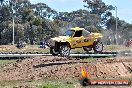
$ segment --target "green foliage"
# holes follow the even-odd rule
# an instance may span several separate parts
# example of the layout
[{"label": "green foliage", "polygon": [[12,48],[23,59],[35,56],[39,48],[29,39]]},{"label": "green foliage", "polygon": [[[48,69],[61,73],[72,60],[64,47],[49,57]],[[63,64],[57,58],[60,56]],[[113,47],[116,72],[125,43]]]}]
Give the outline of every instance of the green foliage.
[{"label": "green foliage", "polygon": [[85,7],[89,10],[87,11],[90,11],[91,14],[96,14],[100,17],[103,24],[105,24],[105,22],[110,18],[108,17],[112,16],[111,10],[114,10],[114,7],[111,5],[107,5],[101,0],[82,0],[87,4],[83,6]]},{"label": "green foliage", "polygon": [[[98,15],[94,14],[90,14],[90,12],[89,11],[80,9],[80,10],[69,12],[61,12],[54,18],[54,22],[60,27],[75,27],[76,26],[86,28],[89,26],[92,26],[97,27],[95,29],[99,30],[97,29],[100,23],[100,19]],[[95,32],[94,28],[93,30],[90,31]]]},{"label": "green foliage", "polygon": [[[17,0],[16,5],[14,1],[15,0],[9,0],[8,3],[3,0],[1,0],[0,11],[0,43],[3,44],[7,44],[12,43],[12,34],[13,36],[12,29],[13,25],[12,24],[12,17],[14,16],[15,23],[14,28],[15,26],[15,43],[16,43],[21,40],[25,41],[30,44],[36,43],[37,44],[38,43],[45,38],[50,39],[48,38],[54,37],[59,35],[59,31],[64,28],[64,29],[77,26],[85,28],[89,31],[94,32],[101,32],[104,27],[104,26],[108,29],[113,31],[113,35],[115,32],[115,24],[116,20],[115,17],[112,16],[111,10],[114,10],[114,7],[111,5],[107,5],[101,0],[83,0],[85,4],[84,7],[88,8],[84,10],[82,9],[80,9],[76,11],[68,12],[58,12],[51,8],[47,5],[45,3],[41,3],[31,4],[29,0]],[[117,29],[118,34],[122,35],[123,38],[126,39],[132,38],[132,34],[131,30],[132,28],[132,24],[129,24],[124,21],[118,19],[118,31]],[[13,9],[12,11],[12,7],[13,5]],[[127,37],[126,35],[127,33]]]},{"label": "green foliage", "polygon": [[125,21],[121,20],[120,21],[118,17],[117,20],[117,30],[116,29],[116,18],[112,16],[109,20],[108,19],[106,23],[107,29],[108,29],[113,31],[113,35],[114,34],[117,32],[117,34],[121,36],[122,39],[131,39],[132,37],[132,24],[126,23]]},{"label": "green foliage", "polygon": [[37,26],[42,25],[42,19],[39,17],[35,17],[32,22],[32,25],[36,25]]},{"label": "green foliage", "polygon": [[99,32],[102,31],[96,28],[98,27],[93,26],[87,26],[84,28],[90,32]]},{"label": "green foliage", "polygon": [[[31,4],[28,0],[20,1],[15,4],[13,0],[12,0],[8,3],[10,4],[6,3],[2,6],[4,7],[0,7],[0,35],[1,33],[0,38],[1,44],[5,44],[12,43],[12,26],[13,28],[12,21],[12,17],[14,14],[15,26],[14,24],[15,30],[15,43],[21,40],[26,41],[28,43],[33,43],[33,42],[37,43],[44,39],[44,38],[48,36],[49,37],[53,37],[57,35],[59,30],[58,26],[54,23],[48,19],[46,18],[50,18],[53,17],[56,13],[56,11],[52,9],[47,5],[43,3]],[[12,9],[12,5],[13,7],[13,12]],[[15,14],[12,13],[15,12]]]}]

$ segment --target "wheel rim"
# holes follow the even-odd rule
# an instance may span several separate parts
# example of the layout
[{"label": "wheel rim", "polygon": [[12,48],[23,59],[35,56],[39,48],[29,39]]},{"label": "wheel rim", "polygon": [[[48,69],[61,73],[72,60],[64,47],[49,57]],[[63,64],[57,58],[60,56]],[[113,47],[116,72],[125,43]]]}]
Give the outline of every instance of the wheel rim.
[{"label": "wheel rim", "polygon": [[96,51],[102,51],[103,47],[104,46],[100,43],[97,43],[95,47]]},{"label": "wheel rim", "polygon": [[56,54],[58,54],[58,52],[56,52],[53,48],[53,53]]},{"label": "wheel rim", "polygon": [[61,52],[63,55],[64,56],[68,56],[70,52],[70,48],[66,46],[67,47],[63,47]]}]

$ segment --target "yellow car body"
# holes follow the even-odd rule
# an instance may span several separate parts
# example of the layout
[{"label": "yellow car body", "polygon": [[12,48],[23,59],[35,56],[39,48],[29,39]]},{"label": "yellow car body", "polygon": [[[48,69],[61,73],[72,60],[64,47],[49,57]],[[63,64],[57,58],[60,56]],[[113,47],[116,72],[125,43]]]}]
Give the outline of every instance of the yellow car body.
[{"label": "yellow car body", "polygon": [[[66,42],[69,43],[70,47],[73,48],[80,48],[84,46],[89,46],[93,45],[94,41],[96,41],[102,38],[102,34],[98,33],[90,33],[83,28],[76,27],[74,28],[69,29],[74,31],[74,32],[72,36],[61,36],[53,38],[50,39],[53,41],[60,42],[64,43],[62,42]],[[78,37],[75,36],[74,38],[74,36],[76,32],[77,31],[82,31],[87,32],[88,35],[84,35],[86,36],[83,35]],[[53,45],[54,47],[54,44]]]},{"label": "yellow car body", "polygon": [[91,33],[84,29],[85,28],[74,27],[76,28],[72,28],[66,31],[63,36],[56,37],[52,38],[48,41],[49,43],[50,49],[50,53],[55,56],[56,55],[60,54],[62,56],[69,56],[70,54],[70,50],[76,48],[82,48],[86,51],[91,51],[93,47],[94,52],[102,52],[103,48],[103,45],[101,41],[100,43],[101,37],[102,39],[102,34],[98,33]]}]

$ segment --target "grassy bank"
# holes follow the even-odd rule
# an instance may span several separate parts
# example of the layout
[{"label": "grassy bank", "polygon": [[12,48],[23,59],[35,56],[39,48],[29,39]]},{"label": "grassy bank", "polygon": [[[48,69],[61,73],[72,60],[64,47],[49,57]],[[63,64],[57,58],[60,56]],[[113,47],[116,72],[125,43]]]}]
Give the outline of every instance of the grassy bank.
[{"label": "grassy bank", "polygon": [[[0,48],[0,52],[41,52],[45,53],[49,52],[49,48],[45,49],[43,48],[39,48],[39,45],[28,45],[25,47],[21,49],[19,49],[12,45],[1,45]],[[132,47],[127,47],[120,45],[104,45],[104,51],[117,51],[126,50],[130,50],[131,49],[132,51]],[[71,52],[74,53],[74,52],[77,53],[85,53],[85,51],[81,48],[75,48],[77,49],[72,49]]]}]

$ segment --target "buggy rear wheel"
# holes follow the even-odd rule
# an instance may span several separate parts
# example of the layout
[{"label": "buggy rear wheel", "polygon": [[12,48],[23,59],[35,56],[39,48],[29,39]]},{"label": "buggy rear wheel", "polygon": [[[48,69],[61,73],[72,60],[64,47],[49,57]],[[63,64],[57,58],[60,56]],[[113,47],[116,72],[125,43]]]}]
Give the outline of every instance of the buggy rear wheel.
[{"label": "buggy rear wheel", "polygon": [[93,49],[95,53],[101,53],[103,51],[103,47],[104,47],[102,43],[103,42],[97,41],[95,43],[94,41]]}]

